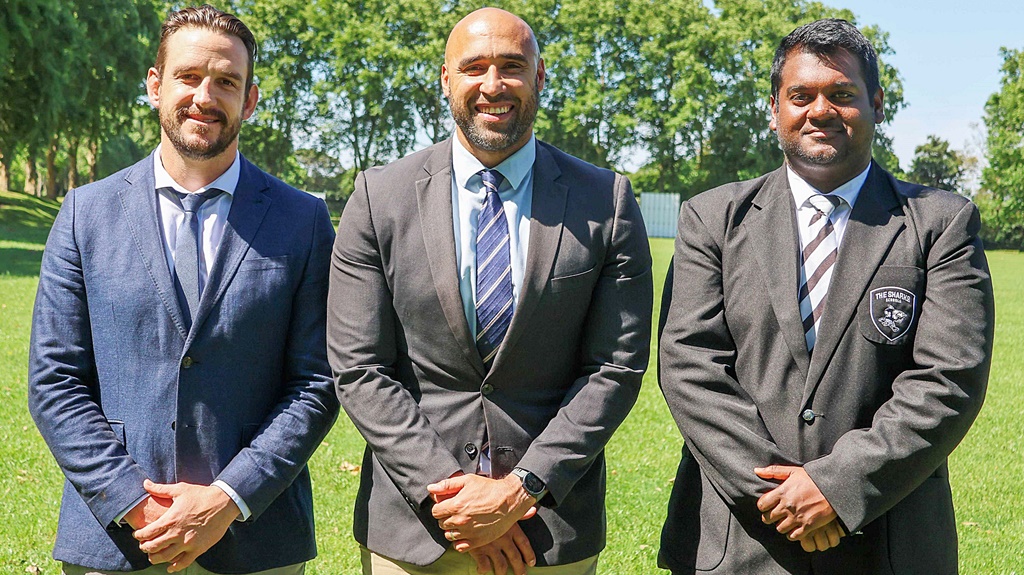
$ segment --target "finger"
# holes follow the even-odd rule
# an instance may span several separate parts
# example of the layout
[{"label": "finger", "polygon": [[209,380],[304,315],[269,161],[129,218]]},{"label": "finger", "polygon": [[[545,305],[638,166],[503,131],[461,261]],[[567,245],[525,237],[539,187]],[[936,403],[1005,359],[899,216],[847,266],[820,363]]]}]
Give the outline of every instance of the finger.
[{"label": "finger", "polygon": [[771,465],[767,467],[754,469],[755,474],[764,479],[785,480],[799,467],[776,465]]},{"label": "finger", "polygon": [[768,523],[777,523],[790,517],[790,513],[788,513],[786,509],[780,505],[773,508],[768,512]]},{"label": "finger", "polygon": [[813,539],[817,551],[825,551],[832,547],[829,543],[828,536],[823,532],[824,530],[819,529],[811,534],[811,539]]},{"label": "finger", "polygon": [[758,499],[757,504],[759,511],[765,512],[777,507],[782,497],[782,493],[776,488],[764,494]]},{"label": "finger", "polygon": [[535,506],[531,506],[524,515],[521,519],[529,519],[536,515],[537,513],[537,509]]},{"label": "finger", "polygon": [[467,476],[458,476],[450,478],[431,484],[427,486],[428,492],[434,494],[454,493],[462,489],[465,484]]},{"label": "finger", "polygon": [[512,539],[522,558],[529,566],[536,566],[536,556],[528,539],[524,532],[516,524],[511,531]]},{"label": "finger", "polygon": [[829,548],[836,547],[839,543],[841,538],[841,534],[842,530],[838,525],[832,525],[821,530],[826,532],[826,536],[829,544]]},{"label": "finger", "polygon": [[483,575],[491,571],[492,569],[491,563],[489,558],[483,550],[474,550],[469,552],[470,554],[476,562],[478,575]]},{"label": "finger", "polygon": [[140,543],[140,550],[150,555],[164,551],[175,542],[175,538],[165,532],[161,534],[157,537]]},{"label": "finger", "polygon": [[188,553],[183,553],[170,562],[170,564],[167,569],[168,573],[172,573],[181,571],[187,568],[193,563],[197,556],[194,552],[186,552]]},{"label": "finger", "polygon": [[146,479],[144,482],[143,486],[146,491],[152,495],[169,499],[181,493],[182,490],[180,486],[175,484],[158,484]]},{"label": "finger", "polygon": [[799,541],[803,550],[806,552],[814,552],[816,549],[814,542],[807,539],[801,539]]},{"label": "finger", "polygon": [[165,548],[158,552],[148,553],[149,558],[151,563],[156,564],[163,563],[167,563],[177,559],[181,555],[186,552],[179,545],[173,545]]},{"label": "finger", "polygon": [[[779,521],[776,525],[776,530],[780,533],[786,535],[791,535],[791,533],[797,526],[796,521],[789,517],[787,517]],[[791,540],[796,540],[796,537],[790,537]]]}]

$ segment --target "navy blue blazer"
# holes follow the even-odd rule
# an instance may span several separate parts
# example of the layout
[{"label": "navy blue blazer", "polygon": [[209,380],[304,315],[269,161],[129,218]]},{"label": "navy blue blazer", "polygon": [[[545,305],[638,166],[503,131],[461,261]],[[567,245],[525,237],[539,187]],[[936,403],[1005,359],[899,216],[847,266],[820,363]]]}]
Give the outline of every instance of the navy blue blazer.
[{"label": "navy blue blazer", "polygon": [[330,255],[334,234],[324,203],[262,172],[244,158],[224,233],[191,329],[187,332],[166,261],[155,193],[152,156],[116,174],[69,192],[51,230],[43,257],[33,319],[29,368],[29,408],[42,435],[66,477],[54,555],[57,560],[104,570],[136,570],[150,565],[127,526],[114,525],[114,517],[144,495],[144,478],[160,483],[185,482],[208,485],[218,478],[232,487],[252,510],[248,521],[234,522],[222,540],[197,559],[205,569],[222,573],[246,573],[309,560],[316,555],[310,480],[306,463],[335,420],[338,408],[326,356],[325,306]]}]

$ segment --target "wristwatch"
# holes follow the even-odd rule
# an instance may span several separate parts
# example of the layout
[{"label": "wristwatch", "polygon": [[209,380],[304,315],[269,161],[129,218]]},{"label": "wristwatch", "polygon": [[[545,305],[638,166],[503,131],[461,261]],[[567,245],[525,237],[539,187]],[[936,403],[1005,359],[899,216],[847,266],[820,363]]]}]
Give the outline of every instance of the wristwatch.
[{"label": "wristwatch", "polygon": [[547,493],[546,485],[541,479],[531,472],[520,467],[516,467],[510,472],[521,479],[524,490],[535,499],[539,500]]}]

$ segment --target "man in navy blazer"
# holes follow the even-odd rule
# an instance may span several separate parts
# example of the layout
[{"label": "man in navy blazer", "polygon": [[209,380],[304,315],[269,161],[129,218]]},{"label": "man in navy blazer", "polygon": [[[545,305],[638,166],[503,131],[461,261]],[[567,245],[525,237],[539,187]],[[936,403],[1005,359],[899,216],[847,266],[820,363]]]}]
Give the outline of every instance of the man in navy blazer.
[{"label": "man in navy blazer", "polygon": [[306,462],[331,426],[338,412],[326,358],[325,306],[330,253],[334,235],[324,203],[267,175],[237,154],[239,124],[253,113],[259,94],[253,83],[254,37],[240,20],[208,6],[173,12],[163,26],[155,67],[148,72],[147,92],[161,119],[161,143],[155,154],[108,178],[69,192],[53,227],[43,257],[31,339],[28,407],[66,477],[54,554],[66,574],[130,571],[179,572],[196,561],[206,572],[296,574],[316,555],[310,481]]}]

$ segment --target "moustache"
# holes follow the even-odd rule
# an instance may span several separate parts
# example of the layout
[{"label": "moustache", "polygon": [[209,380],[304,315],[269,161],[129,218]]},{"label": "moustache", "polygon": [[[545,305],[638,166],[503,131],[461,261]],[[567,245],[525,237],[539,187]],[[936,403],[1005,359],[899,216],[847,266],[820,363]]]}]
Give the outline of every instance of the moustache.
[{"label": "moustache", "polygon": [[176,109],[176,117],[179,122],[184,122],[190,115],[205,116],[212,116],[219,122],[225,124],[227,123],[227,117],[224,112],[216,108],[204,109],[197,107],[184,107]]}]

